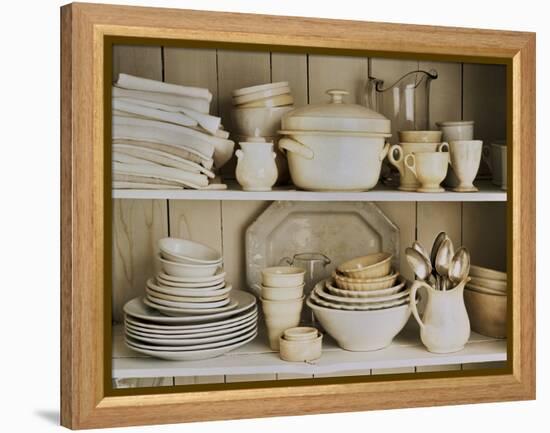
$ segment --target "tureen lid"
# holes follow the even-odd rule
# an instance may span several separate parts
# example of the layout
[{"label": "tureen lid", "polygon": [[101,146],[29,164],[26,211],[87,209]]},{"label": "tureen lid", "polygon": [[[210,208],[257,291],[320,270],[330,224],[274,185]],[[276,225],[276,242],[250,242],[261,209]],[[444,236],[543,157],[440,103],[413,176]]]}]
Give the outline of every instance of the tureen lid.
[{"label": "tureen lid", "polygon": [[343,96],[349,94],[346,90],[334,89],[325,91],[330,97],[329,103],[313,104],[298,108],[287,113],[282,117],[281,126],[282,130],[302,131],[345,132],[363,132],[391,135],[391,129],[390,120],[377,112],[357,104],[347,104],[343,102]]}]

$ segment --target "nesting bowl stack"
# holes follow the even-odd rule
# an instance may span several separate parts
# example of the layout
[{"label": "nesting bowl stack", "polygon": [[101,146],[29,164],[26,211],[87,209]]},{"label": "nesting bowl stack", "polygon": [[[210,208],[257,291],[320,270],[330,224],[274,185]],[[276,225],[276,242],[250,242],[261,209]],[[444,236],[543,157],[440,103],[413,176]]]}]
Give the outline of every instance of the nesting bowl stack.
[{"label": "nesting bowl stack", "polygon": [[469,317],[472,330],[483,335],[498,338],[505,338],[507,327],[507,273],[488,268],[472,265],[470,268],[470,281],[466,286],[464,293],[464,298]]},{"label": "nesting bowl stack", "polygon": [[307,303],[326,332],[332,336],[343,349],[354,351],[364,351],[377,350],[388,346],[405,325],[410,315],[409,300],[410,291],[405,282],[391,266],[392,254],[382,252],[356,258],[338,266],[330,279],[320,281],[315,287],[308,298]]}]

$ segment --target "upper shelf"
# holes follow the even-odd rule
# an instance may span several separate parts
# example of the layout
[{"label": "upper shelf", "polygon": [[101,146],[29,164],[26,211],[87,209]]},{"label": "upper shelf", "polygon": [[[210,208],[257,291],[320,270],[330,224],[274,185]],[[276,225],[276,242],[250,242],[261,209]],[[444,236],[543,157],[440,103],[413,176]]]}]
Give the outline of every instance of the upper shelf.
[{"label": "upper shelf", "polygon": [[297,190],[292,187],[277,187],[271,191],[259,192],[243,191],[238,184],[229,183],[227,190],[218,191],[210,190],[194,190],[190,189],[180,190],[112,190],[112,199],[159,199],[182,200],[224,200],[273,201],[277,200],[296,201],[428,201],[451,202],[502,202],[507,200],[507,193],[488,181],[477,181],[476,185],[480,191],[473,193],[462,193],[450,191],[435,193],[404,192],[387,186],[379,185],[373,190],[365,192],[318,192]]}]

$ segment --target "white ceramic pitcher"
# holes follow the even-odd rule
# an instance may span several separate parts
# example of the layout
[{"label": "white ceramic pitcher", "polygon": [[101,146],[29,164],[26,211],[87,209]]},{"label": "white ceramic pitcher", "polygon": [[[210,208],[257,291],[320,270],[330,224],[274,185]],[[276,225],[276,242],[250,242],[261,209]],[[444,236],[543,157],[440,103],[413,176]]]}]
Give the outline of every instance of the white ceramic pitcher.
[{"label": "white ceramic pitcher", "polygon": [[276,154],[273,150],[273,143],[269,142],[239,142],[241,149],[236,150],[236,155],[238,159],[236,170],[236,176],[237,180],[244,190],[251,191],[269,191],[276,182],[278,174],[277,167],[275,161]]},{"label": "white ceramic pitcher", "polygon": [[[423,281],[415,281],[411,287],[410,298],[410,305],[413,315],[420,326],[420,334],[422,342],[431,353],[449,353],[459,351],[463,349],[470,336],[470,323],[464,301],[464,287],[471,278],[467,277],[454,288],[446,291],[436,290]],[[425,288],[428,296],[426,307],[422,319],[419,315],[416,303],[416,293],[421,288]]]}]

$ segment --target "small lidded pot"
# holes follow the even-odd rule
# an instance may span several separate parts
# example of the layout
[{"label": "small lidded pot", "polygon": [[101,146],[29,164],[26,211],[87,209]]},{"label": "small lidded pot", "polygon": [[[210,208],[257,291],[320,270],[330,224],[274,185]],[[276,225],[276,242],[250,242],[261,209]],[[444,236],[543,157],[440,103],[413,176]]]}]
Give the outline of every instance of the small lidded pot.
[{"label": "small lidded pot", "polygon": [[242,186],[243,190],[250,191],[269,191],[277,180],[278,172],[275,160],[276,154],[273,150],[273,142],[266,142],[263,138],[259,137],[254,139],[254,141],[239,142],[241,148],[236,151],[237,160],[236,175],[238,183]]}]

